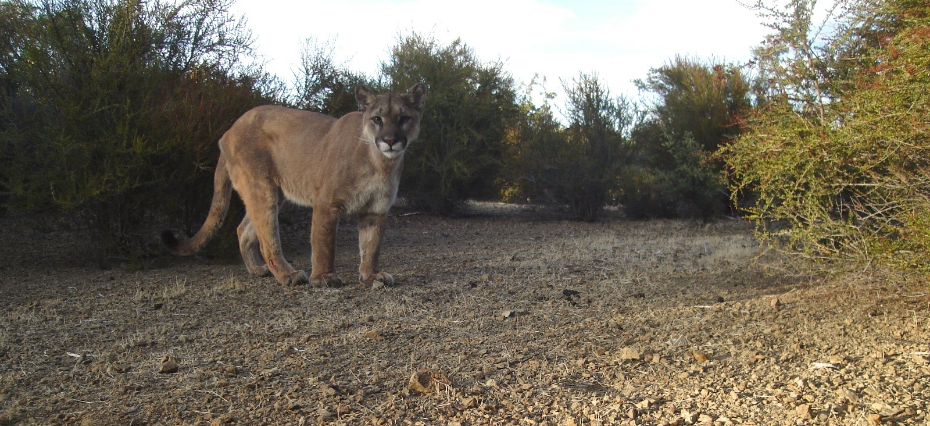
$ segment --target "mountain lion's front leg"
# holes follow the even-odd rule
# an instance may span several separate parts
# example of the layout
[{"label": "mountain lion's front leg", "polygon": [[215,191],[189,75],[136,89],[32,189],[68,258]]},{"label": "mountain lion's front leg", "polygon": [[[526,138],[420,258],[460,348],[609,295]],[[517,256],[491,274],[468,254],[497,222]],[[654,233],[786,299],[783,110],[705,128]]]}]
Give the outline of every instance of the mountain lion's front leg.
[{"label": "mountain lion's front leg", "polygon": [[389,286],[394,284],[394,280],[392,276],[386,272],[380,270],[379,261],[381,243],[383,238],[386,215],[380,214],[372,214],[359,216],[359,240],[361,264],[359,269],[360,275],[359,280],[368,285],[376,285],[376,283]]},{"label": "mountain lion's front leg", "polygon": [[310,278],[310,284],[314,286],[329,287],[342,285],[342,280],[335,274],[335,239],[338,226],[339,216],[338,212],[325,206],[313,207],[311,231],[312,268]]}]

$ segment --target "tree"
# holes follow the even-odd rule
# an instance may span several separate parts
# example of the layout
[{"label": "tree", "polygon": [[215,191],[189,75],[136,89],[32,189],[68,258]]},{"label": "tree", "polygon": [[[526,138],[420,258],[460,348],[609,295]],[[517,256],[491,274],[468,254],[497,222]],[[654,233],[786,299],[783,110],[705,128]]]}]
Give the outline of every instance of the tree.
[{"label": "tree", "polygon": [[445,46],[433,38],[415,32],[401,38],[392,50],[390,59],[382,65],[382,73],[390,83],[394,90],[405,90],[420,82],[428,83],[430,90],[421,121],[421,132],[418,141],[412,144],[406,157],[401,195],[414,206],[441,214],[452,214],[458,203],[470,198],[496,197],[499,191],[497,185],[501,171],[507,125],[518,113],[513,79],[499,62],[485,63],[479,60],[471,48],[458,39]]},{"label": "tree", "polygon": [[646,80],[636,82],[641,90],[653,94],[654,103],[647,108],[645,117],[639,121],[632,134],[633,152],[630,165],[624,172],[622,199],[627,214],[634,217],[676,216],[708,218],[722,214],[728,199],[721,177],[722,162],[714,160],[714,152],[739,134],[738,119],[750,109],[749,84],[737,66],[713,62],[705,63],[698,60],[678,56],[662,67],[651,69]]},{"label": "tree", "polygon": [[631,107],[625,98],[612,96],[607,86],[594,74],[581,74],[569,81],[562,81],[567,97],[565,111],[568,127],[563,127],[554,116],[548,104],[538,107],[529,106],[529,101],[524,102],[525,117],[511,129],[510,142],[515,156],[518,186],[525,196],[566,207],[575,220],[594,221],[617,187],[617,177],[626,156],[627,140],[624,136],[632,124]]},{"label": "tree", "polygon": [[300,71],[295,75],[296,83],[296,96],[295,103],[297,107],[339,117],[349,112],[358,110],[358,106],[354,95],[356,86],[360,84],[373,85],[365,76],[350,71],[345,63],[337,63],[335,57],[335,42],[331,40],[323,42],[310,38],[303,43],[300,50],[301,60]]}]

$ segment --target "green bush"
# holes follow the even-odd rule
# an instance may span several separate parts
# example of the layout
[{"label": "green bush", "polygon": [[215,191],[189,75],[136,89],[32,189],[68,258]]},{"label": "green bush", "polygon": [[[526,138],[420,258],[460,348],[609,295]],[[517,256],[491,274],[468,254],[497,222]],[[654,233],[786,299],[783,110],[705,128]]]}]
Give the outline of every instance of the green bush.
[{"label": "green bush", "polygon": [[575,220],[595,221],[601,209],[610,199],[617,186],[617,177],[626,158],[627,140],[623,135],[631,123],[631,112],[626,99],[613,97],[604,83],[594,74],[581,74],[569,83],[564,84],[567,96],[566,111],[569,127],[564,127],[556,120],[549,106],[537,108],[524,104],[524,118],[511,128],[508,140],[514,164],[511,180],[522,196],[538,201],[566,207]]},{"label": "green bush", "polygon": [[815,109],[774,98],[749,119],[749,131],[723,152],[731,172],[733,193],[755,193],[755,202],[744,209],[756,224],[759,236],[784,248],[819,259],[845,259],[894,265],[930,272],[927,256],[930,251],[930,135],[930,99],[926,96],[930,81],[930,40],[925,33],[930,21],[930,6],[923,1],[891,0],[872,10],[871,16],[892,17],[887,20],[869,21],[890,24],[882,28],[893,35],[856,62],[865,65],[853,74],[857,82],[839,81],[826,88],[835,98]]},{"label": "green bush", "polygon": [[394,90],[405,91],[417,83],[426,82],[429,86],[429,92],[421,121],[421,132],[418,140],[410,146],[409,152],[405,157],[404,173],[400,191],[402,196],[415,207],[441,214],[452,214],[457,204],[468,199],[495,198],[499,192],[498,183],[503,163],[504,141],[508,125],[518,114],[512,77],[504,71],[502,63],[482,63],[467,45],[458,40],[444,46],[433,38],[413,33],[402,38],[392,50],[390,60],[382,66],[382,73],[389,81]]},{"label": "green bush", "polygon": [[9,161],[3,184],[10,192],[9,206],[20,211],[63,211],[74,216],[98,243],[101,259],[144,256],[152,222],[167,214],[187,224],[201,221],[212,192],[212,169],[218,154],[216,141],[238,115],[256,104],[268,102],[260,90],[263,77],[254,71],[234,72],[250,44],[243,24],[227,15],[228,1],[196,0],[174,3],[108,0],[44,0],[34,4],[26,1],[12,3],[25,17],[17,22],[15,43],[6,77],[14,83],[6,101],[16,112],[0,129],[1,157]]},{"label": "green bush", "polygon": [[688,136],[681,140],[667,139],[662,148],[672,159],[665,167],[651,168],[631,163],[621,174],[620,190],[624,211],[628,216],[639,219],[671,216],[709,220],[724,213],[726,209],[727,199],[721,174],[713,163],[711,157],[694,138]]},{"label": "green bush", "polygon": [[706,64],[694,59],[677,57],[667,65],[650,70],[647,80],[637,82],[640,89],[655,96],[653,104],[646,109],[647,116],[637,124],[632,133],[632,152],[630,161],[621,183],[620,200],[627,215],[638,218],[661,217],[683,217],[709,219],[723,213],[728,202],[728,195],[722,179],[722,163],[713,154],[718,148],[733,139],[741,131],[736,121],[750,109],[749,84],[742,75],[738,67],[711,62]]}]

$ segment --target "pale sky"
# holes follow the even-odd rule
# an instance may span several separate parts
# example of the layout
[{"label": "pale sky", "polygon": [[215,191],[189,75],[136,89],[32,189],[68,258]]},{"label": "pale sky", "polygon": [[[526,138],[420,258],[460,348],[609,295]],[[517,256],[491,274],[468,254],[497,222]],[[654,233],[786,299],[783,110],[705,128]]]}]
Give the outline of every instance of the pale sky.
[{"label": "pale sky", "polygon": [[401,34],[412,31],[433,35],[444,44],[460,37],[482,61],[500,60],[519,83],[528,83],[536,73],[546,78],[548,91],[561,92],[560,79],[570,79],[580,72],[597,72],[614,94],[637,95],[632,80],[646,78],[649,69],[664,65],[677,54],[742,63],[750,59],[750,49],[760,43],[767,32],[753,12],[733,0],[475,0],[466,2],[421,0],[237,0],[232,11],[245,16],[256,40],[255,46],[266,62],[268,70],[290,83],[299,63],[299,46],[309,36],[321,41],[334,40],[337,61],[348,63],[350,69],[374,76]]}]

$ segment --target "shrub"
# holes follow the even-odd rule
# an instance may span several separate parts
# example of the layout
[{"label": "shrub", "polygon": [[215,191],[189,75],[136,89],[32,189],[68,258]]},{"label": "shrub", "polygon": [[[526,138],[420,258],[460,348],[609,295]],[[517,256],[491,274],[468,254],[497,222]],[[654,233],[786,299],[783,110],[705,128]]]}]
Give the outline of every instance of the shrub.
[{"label": "shrub", "polygon": [[429,93],[421,121],[420,137],[410,148],[405,158],[404,176],[400,189],[402,196],[414,206],[441,214],[452,214],[457,204],[467,199],[495,197],[498,193],[498,182],[501,172],[505,133],[509,122],[517,115],[513,80],[500,63],[482,63],[467,45],[458,40],[444,46],[433,38],[413,33],[402,38],[392,50],[390,60],[382,66],[382,72],[395,90],[405,91],[417,83],[426,82],[429,86]]},{"label": "shrub", "polygon": [[567,96],[566,113],[569,125],[565,128],[556,120],[548,106],[537,108],[524,106],[525,118],[512,128],[509,139],[516,166],[514,179],[524,196],[566,207],[575,220],[594,221],[617,187],[617,177],[626,156],[626,140],[623,134],[631,123],[630,107],[625,99],[612,97],[606,85],[594,74],[581,74],[569,83],[564,83]]},{"label": "shrub", "polygon": [[869,20],[891,34],[855,61],[864,66],[854,73],[855,82],[844,81],[832,83],[823,92],[832,93],[833,99],[814,108],[774,98],[750,118],[748,131],[724,151],[731,174],[733,192],[756,193],[755,202],[744,209],[756,224],[759,237],[785,248],[814,258],[871,261],[930,272],[926,257],[930,250],[930,172],[927,167],[930,162],[930,99],[925,95],[930,83],[930,40],[925,33],[930,20],[930,7],[924,2],[892,0],[873,10],[871,16],[892,17],[886,20]]},{"label": "shrub", "polygon": [[210,199],[212,168],[218,153],[216,141],[236,117],[249,108],[268,99],[260,91],[263,76],[253,70],[235,73],[242,55],[249,52],[249,40],[243,24],[227,15],[228,1],[196,0],[174,3],[107,0],[43,0],[36,3],[19,2],[15,5],[27,16],[18,24],[13,63],[8,74],[15,86],[10,98],[19,111],[0,131],[4,149],[0,156],[10,159],[3,184],[10,190],[10,205],[21,211],[65,211],[87,228],[100,248],[100,259],[145,255],[149,235],[148,224],[166,214],[188,223],[200,220]]},{"label": "shrub", "polygon": [[637,124],[632,134],[632,154],[627,178],[623,180],[620,200],[627,214],[633,217],[689,217],[707,220],[724,212],[729,199],[721,177],[722,163],[712,154],[721,146],[733,139],[741,131],[736,120],[750,108],[748,92],[749,86],[738,67],[711,62],[706,64],[694,59],[676,57],[673,61],[661,67],[650,70],[648,79],[636,82],[640,89],[655,95],[655,102],[648,107],[646,117]]}]

